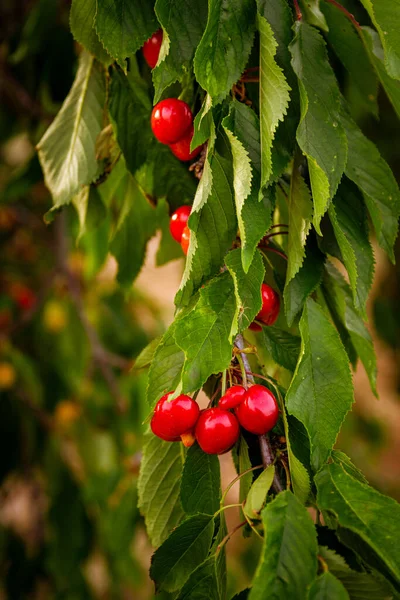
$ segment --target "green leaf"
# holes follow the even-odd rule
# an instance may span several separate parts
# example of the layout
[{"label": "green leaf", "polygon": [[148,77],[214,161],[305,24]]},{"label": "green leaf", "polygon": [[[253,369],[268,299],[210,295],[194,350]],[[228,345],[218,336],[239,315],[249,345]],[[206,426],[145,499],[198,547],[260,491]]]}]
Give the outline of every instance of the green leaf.
[{"label": "green leaf", "polygon": [[296,417],[305,427],[309,435],[311,446],[311,462],[314,469],[318,470],[328,458],[335,442],[343,421],[354,400],[351,374],[349,368],[347,355],[341,343],[338,333],[326,316],[322,309],[312,300],[308,299],[305,305],[300,323],[300,330],[302,341],[301,356],[286,397],[286,404],[288,412]]},{"label": "green leaf", "polygon": [[275,134],[279,121],[283,121],[286,114],[290,98],[290,89],[282,69],[278,65],[275,60],[277,45],[271,26],[265,18],[259,14],[258,17],[258,26],[260,37],[260,104],[261,126],[261,155],[262,159],[261,168],[261,186],[264,187],[270,180],[273,171],[272,164],[272,147]]},{"label": "green leaf", "polygon": [[263,327],[263,337],[265,345],[273,360],[279,365],[293,372],[295,370],[300,351],[300,337],[273,326],[269,326],[267,327]]},{"label": "green leaf", "polygon": [[217,456],[204,453],[196,443],[188,450],[183,470],[180,493],[182,506],[186,514],[190,515],[195,513],[214,514],[219,508],[221,490],[219,461]]},{"label": "green leaf", "polygon": [[180,319],[176,325],[175,334],[176,343],[185,352],[185,361],[182,374],[182,392],[187,393],[198,389],[203,385],[210,375],[218,373],[228,368],[232,355],[232,347],[229,338],[235,313],[235,299],[233,282],[228,272],[210,281],[206,286],[200,290],[200,298],[194,310],[188,315]]},{"label": "green leaf", "polygon": [[152,340],[140,353],[135,360],[134,365],[134,369],[138,370],[149,367],[153,360],[156,351],[158,347],[161,342],[162,337],[157,337]]},{"label": "green leaf", "polygon": [[341,275],[332,264],[326,263],[326,274],[324,278],[324,285],[325,295],[328,305],[333,312],[337,314],[346,331],[351,343],[361,360],[367,373],[373,393],[377,395],[376,385],[377,369],[376,358],[372,339],[368,330],[362,319],[355,309],[350,289],[347,283]]},{"label": "green leaf", "polygon": [[362,27],[361,29],[364,46],[368,54],[370,60],[388,97],[394,108],[400,119],[400,84],[398,80],[389,76],[384,65],[384,54],[381,42],[378,33],[370,27]]},{"label": "green leaf", "polygon": [[248,493],[244,507],[244,512],[248,517],[250,519],[260,519],[260,513],[266,501],[267,495],[271,487],[273,481],[275,470],[274,466],[271,465],[264,470],[262,472],[253,483]]},{"label": "green leaf", "polygon": [[87,231],[95,230],[107,216],[107,211],[97,187],[92,185],[83,187],[79,193],[71,200],[77,211],[79,220],[79,232],[77,238],[77,244]]},{"label": "green leaf", "polygon": [[184,354],[175,341],[174,334],[176,326],[175,320],[164,335],[156,350],[150,367],[148,376],[147,399],[148,404],[152,407],[164,394],[175,390],[181,379],[181,374],[185,358]]},{"label": "green leaf", "polygon": [[365,477],[359,469],[354,465],[349,457],[343,452],[339,450],[334,449],[332,452],[331,457],[334,463],[339,465],[351,476],[361,482],[368,485],[368,482]]},{"label": "green leaf", "polygon": [[223,121],[223,126],[230,142],[233,158],[235,203],[241,241],[243,270],[247,272],[253,259],[254,253],[258,243],[265,234],[272,223],[273,193],[270,188],[260,194],[261,176],[261,166],[260,125],[259,120],[255,112],[244,104],[235,100],[230,103],[229,115]]},{"label": "green leaf", "polygon": [[265,533],[264,545],[248,600],[280,600],[287,597],[293,600],[305,600],[308,588],[315,578],[317,570],[317,545],[315,527],[307,510],[290,491],[283,491],[262,511],[262,516]]},{"label": "green leaf", "polygon": [[307,157],[314,204],[314,226],[320,235],[320,221],[336,191],[346,165],[347,151],[346,137],[339,118],[340,102],[340,93],[334,73],[328,62],[325,44],[320,34],[311,26],[303,22],[297,21],[294,26],[296,35],[290,46],[290,50],[292,54],[292,66],[299,79],[299,83],[301,106],[301,118],[297,133],[297,140],[302,151]]},{"label": "green leaf", "polygon": [[371,113],[376,117],[378,116],[378,106],[377,102],[378,90],[378,80],[376,75],[370,67],[370,63],[369,58],[361,38],[348,18],[336,7],[326,2],[322,2],[321,8],[327,20],[329,28],[326,35],[329,44],[333,49],[335,53],[346,69],[350,80],[354,85],[358,91],[357,100]]},{"label": "green leaf", "polygon": [[342,183],[329,209],[329,215],[334,231],[349,277],[356,309],[366,318],[366,304],[373,280],[374,272],[374,257],[369,240],[364,205],[352,188]]},{"label": "green leaf", "polygon": [[[208,20],[206,29],[195,54],[194,67],[196,78],[201,87],[209,93],[212,98],[214,105],[222,101],[229,92],[233,84],[240,78],[249,57],[254,38],[256,9],[255,3],[250,0],[209,0]],[[235,40],[234,45],[231,40]]]},{"label": "green leaf", "polygon": [[155,142],[150,125],[151,103],[149,98],[145,92],[140,93],[140,88],[131,85],[127,76],[115,67],[112,72],[110,91],[109,109],[114,131],[119,145],[123,153],[128,170],[134,175],[139,167],[145,162],[151,147]]},{"label": "green leaf", "polygon": [[350,530],[356,534],[373,549],[386,566],[396,582],[400,580],[400,549],[397,542],[400,534],[400,505],[394,500],[381,494],[372,488],[350,476],[347,471],[337,464],[328,464],[314,477],[317,488],[317,504],[320,509],[334,514],[340,526]]},{"label": "green leaf", "polygon": [[194,0],[189,0],[182,3],[180,0],[157,0],[155,10],[157,17],[169,39],[169,50],[167,56],[152,72],[155,91],[154,103],[158,102],[162,93],[167,86],[184,77],[190,70],[190,64],[196,48],[199,43],[205,28],[207,20],[207,3]]},{"label": "green leaf", "polygon": [[95,18],[95,25],[98,36],[103,45],[109,54],[116,59],[122,68],[126,69],[125,59],[137,51],[159,26],[155,17],[153,6],[153,2],[149,0],[136,0],[133,3],[128,0],[97,0],[97,10]]},{"label": "green leaf", "polygon": [[180,481],[183,464],[181,449],[181,444],[165,442],[151,434],[144,446],[138,484],[138,506],[144,518],[148,535],[153,546],[158,547],[167,539],[170,533],[179,523],[183,517],[183,513],[179,498]]},{"label": "green leaf", "polygon": [[204,99],[201,108],[194,118],[193,127],[194,125],[194,132],[191,144],[191,148],[192,150],[204,143],[212,136],[215,129],[212,110],[211,111],[212,102],[211,97],[207,94]]},{"label": "green leaf", "polygon": [[95,145],[96,139],[102,128],[105,97],[105,89],[104,72],[91,55],[83,51],[80,56],[79,66],[74,83],[60,111],[40,141],[37,147],[41,164],[44,174],[45,182],[53,197],[54,206],[58,207],[69,202],[80,190],[82,186],[90,184],[96,175],[98,166],[96,158]]},{"label": "green leaf", "polygon": [[[241,435],[237,444],[232,450],[232,456],[238,476],[239,475],[252,468],[252,466],[249,455],[249,448],[245,438]],[[241,503],[245,500],[251,487],[253,479],[253,472],[250,472],[240,478],[239,501]]]},{"label": "green leaf", "polygon": [[389,76],[396,79],[400,79],[400,41],[398,33],[398,25],[400,21],[400,5],[396,0],[388,3],[381,0],[360,0],[368,12],[379,34],[384,51],[385,57],[385,65]]},{"label": "green leaf", "polygon": [[190,517],[177,527],[153,555],[150,570],[150,577],[155,583],[157,592],[163,590],[172,592],[181,588],[198,565],[206,559],[211,545],[214,529],[214,518],[207,515],[200,514]]},{"label": "green leaf", "polygon": [[260,252],[256,251],[253,261],[247,274],[243,271],[240,249],[235,249],[230,252],[225,259],[225,263],[232,277],[234,284],[236,303],[236,308],[231,330],[230,337],[231,342],[238,332],[239,334],[250,325],[260,310],[262,305],[261,294],[261,286],[264,279],[265,270]]},{"label": "green leaf", "polygon": [[167,146],[159,144],[155,145],[149,161],[146,165],[152,178],[153,183],[152,192],[155,197],[166,197],[171,209],[174,210],[184,204],[191,203],[196,191],[196,185],[194,177],[188,170],[187,165],[176,159]]},{"label": "green leaf", "polygon": [[176,600],[203,600],[206,598],[210,600],[221,600],[217,578],[216,569],[216,561],[215,554],[199,565],[195,571],[193,571]]},{"label": "green leaf", "polygon": [[325,257],[318,248],[314,237],[310,236],[307,242],[304,261],[299,271],[289,283],[285,286],[284,293],[285,312],[287,321],[290,327],[296,315],[302,310],[304,303],[309,295],[318,287],[322,279]]},{"label": "green leaf", "polygon": [[73,0],[70,12],[70,28],[73,36],[84,48],[95,56],[99,60],[108,66],[112,62],[112,58],[108,54],[101,43],[94,28],[94,22],[96,11],[96,0]]},{"label": "green leaf", "polygon": [[325,33],[329,30],[324,14],[321,10],[320,4],[320,0],[301,0],[301,8],[305,17],[305,19],[309,24],[321,28]]},{"label": "green leaf", "polygon": [[186,306],[195,291],[206,281],[218,273],[223,263],[224,257],[236,236],[237,225],[230,181],[229,164],[216,153],[209,164],[207,159],[203,175],[197,190],[188,224],[191,231],[190,236],[190,243],[185,270],[180,288],[175,300],[177,305]]},{"label": "green leaf", "polygon": [[315,580],[311,586],[308,596],[308,600],[350,600],[350,597],[345,588],[342,584],[334,575],[329,572],[325,572]]},{"label": "green leaf", "polygon": [[342,110],[341,120],[346,132],[349,150],[347,164],[345,172],[347,177],[351,180],[361,189],[374,226],[379,244],[388,254],[393,263],[394,261],[393,246],[397,236],[398,226],[398,219],[400,212],[400,195],[399,188],[391,170],[386,162],[380,155],[375,145],[363,135],[361,131],[344,110]]}]

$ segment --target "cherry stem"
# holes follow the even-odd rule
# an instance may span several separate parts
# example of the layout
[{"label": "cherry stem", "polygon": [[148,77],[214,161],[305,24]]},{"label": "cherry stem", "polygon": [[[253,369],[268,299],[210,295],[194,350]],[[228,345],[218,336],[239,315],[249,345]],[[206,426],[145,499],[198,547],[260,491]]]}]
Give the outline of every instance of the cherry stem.
[{"label": "cherry stem", "polygon": [[242,384],[245,389],[249,388],[248,387],[248,380],[245,366],[243,358],[244,354],[240,353],[236,354],[236,356],[239,363],[242,376]]},{"label": "cherry stem", "polygon": [[[264,380],[268,382],[273,382],[273,378],[259,374],[251,372],[252,371],[246,371],[246,375],[250,375]],[[237,368],[236,370],[238,370]],[[235,367],[234,368],[235,370]]]},{"label": "cherry stem", "polygon": [[281,223],[279,224],[275,224],[271,226],[271,229],[279,227],[283,227],[287,228],[290,227],[286,224]]},{"label": "cherry stem", "polygon": [[298,0],[293,0],[294,5],[296,13],[296,17],[298,21],[302,20],[302,13],[299,6]]},{"label": "cherry stem", "polygon": [[233,486],[245,475],[253,471],[264,468],[262,464],[253,467],[246,470],[241,473],[230,482],[224,492],[221,498],[220,504],[222,506],[228,493]]},{"label": "cherry stem", "polygon": [[222,385],[221,396],[224,396],[226,392],[227,376],[227,370],[224,370],[222,376]]},{"label": "cherry stem", "polygon": [[257,530],[254,525],[244,511],[244,506],[245,502],[244,501],[242,507],[243,513],[244,515],[248,524],[251,528],[261,540],[263,537]]},{"label": "cherry stem", "polygon": [[247,524],[247,520],[244,520],[233,528],[229,533],[225,536],[217,547],[216,554],[218,554],[222,548],[229,540],[233,534]]},{"label": "cherry stem", "polygon": [[230,367],[228,370],[229,378],[230,386],[231,388],[233,384],[232,379],[232,375]]},{"label": "cherry stem", "polygon": [[221,508],[213,514],[214,518],[220,514],[222,512],[229,508],[240,507],[242,507],[242,504],[228,504],[230,505],[221,506]]},{"label": "cherry stem", "polygon": [[348,11],[345,7],[335,0],[325,0],[329,3],[330,3],[340,10],[351,22],[358,31],[361,27],[360,28],[360,23],[356,20],[353,14]]},{"label": "cherry stem", "polygon": [[280,256],[287,261],[288,259],[285,253],[277,249],[268,246],[264,246],[266,251],[274,253]]},{"label": "cherry stem", "polygon": [[328,572],[329,570],[328,564],[326,562],[321,555],[317,555],[318,561],[319,561],[322,568],[323,572]]},{"label": "cherry stem", "polygon": [[286,231],[281,231],[277,232],[273,232],[265,236],[264,239],[267,240],[272,237],[282,235],[288,235],[288,232]]}]

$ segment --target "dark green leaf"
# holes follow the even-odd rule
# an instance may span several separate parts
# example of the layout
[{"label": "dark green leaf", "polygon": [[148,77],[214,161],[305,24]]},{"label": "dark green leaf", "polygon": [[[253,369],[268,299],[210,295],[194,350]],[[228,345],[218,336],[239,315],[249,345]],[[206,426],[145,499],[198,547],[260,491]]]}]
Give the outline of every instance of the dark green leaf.
[{"label": "dark green leaf", "polygon": [[196,443],[188,450],[183,470],[180,493],[182,506],[186,514],[190,515],[195,513],[214,514],[219,508],[221,490],[219,461],[217,456],[204,453]]},{"label": "dark green leaf", "polygon": [[81,191],[71,200],[77,211],[79,220],[79,232],[77,238],[78,244],[82,237],[87,231],[91,231],[98,228],[101,223],[107,216],[107,211],[97,187],[92,185],[83,187]]},{"label": "dark green leaf", "polygon": [[234,596],[233,596],[231,600],[247,600],[248,596],[250,592],[250,588],[246,588],[248,589],[243,590],[239,593]]},{"label": "dark green leaf", "polygon": [[111,63],[112,59],[105,50],[100,41],[94,28],[94,23],[96,11],[96,0],[73,0],[70,13],[70,28],[73,36],[83,47],[91,53],[99,60],[107,65]]},{"label": "dark green leaf", "polygon": [[385,55],[385,64],[388,74],[393,78],[400,79],[400,41],[398,33],[398,24],[400,21],[400,6],[397,1],[389,2],[383,2],[379,0],[360,0],[368,12],[379,34]]},{"label": "dark green leaf", "polygon": [[345,528],[357,534],[365,543],[369,545],[384,563],[396,582],[400,580],[400,549],[397,541],[400,534],[400,506],[396,501],[381,494],[372,488],[354,478],[341,466],[337,464],[328,464],[314,477],[317,488],[317,503],[320,509],[334,514],[340,526]]},{"label": "dark green leaf", "polygon": [[[238,443],[232,451],[232,455],[234,459],[235,465],[238,475],[252,468],[252,466],[249,455],[249,448],[245,438],[241,435]],[[252,484],[253,476],[253,472],[250,472],[240,478],[239,501],[241,503],[245,500]],[[235,450],[238,455],[235,455]]]},{"label": "dark green leaf", "polygon": [[292,372],[295,370],[300,351],[300,337],[294,335],[288,332],[273,326],[263,327],[263,336],[265,345],[272,358],[276,363]]},{"label": "dark green leaf", "polygon": [[147,394],[147,402],[152,407],[164,394],[175,390],[181,379],[181,374],[185,358],[184,354],[175,342],[174,333],[177,322],[173,322],[170,327],[164,335],[156,350],[149,370]]},{"label": "dark green leaf", "polygon": [[340,94],[334,73],[328,62],[325,44],[321,36],[313,27],[301,21],[297,21],[294,27],[296,35],[290,46],[292,57],[292,66],[299,79],[301,106],[301,119],[297,132],[297,140],[302,150],[307,156],[314,206],[314,226],[320,234],[320,221],[336,191],[346,164],[347,151],[346,136],[339,118],[340,104]]},{"label": "dark green leaf", "polygon": [[216,561],[215,556],[210,556],[206,561],[199,565],[197,569],[193,572],[184,586],[176,600],[221,600],[216,572]]},{"label": "dark green leaf", "polygon": [[333,575],[329,572],[325,572],[316,579],[311,586],[308,596],[308,600],[350,600],[350,597],[342,583]]},{"label": "dark green leaf", "polygon": [[170,533],[179,523],[184,515],[179,498],[180,481],[183,465],[181,443],[164,442],[154,435],[150,434],[148,439],[143,448],[143,453],[138,484],[138,506],[144,518],[148,535],[153,546],[158,547],[167,539]]},{"label": "dark green leaf", "polygon": [[318,470],[328,458],[336,439],[343,421],[354,400],[352,380],[347,355],[341,343],[338,333],[326,316],[324,312],[313,300],[309,299],[305,305],[300,323],[300,331],[302,339],[301,356],[297,368],[286,397],[286,403],[288,412],[296,417],[305,427],[309,435],[311,444],[311,462],[314,469]]},{"label": "dark green leaf", "polygon": [[198,565],[206,559],[211,545],[214,529],[214,517],[206,515],[199,514],[189,518],[178,526],[158,549],[152,557],[150,572],[150,577],[155,583],[157,591],[165,590],[171,592],[175,591],[181,588]]},{"label": "dark green leaf", "polygon": [[320,0],[301,0],[300,5],[304,15],[306,21],[311,25],[313,25],[321,29],[325,32],[329,31],[324,14],[321,10],[321,5]]},{"label": "dark green leaf", "polygon": [[260,519],[260,513],[266,501],[267,495],[271,487],[275,473],[275,469],[273,465],[271,465],[264,470],[262,472],[253,483],[248,493],[243,510],[249,519]]},{"label": "dark green leaf", "polygon": [[240,77],[246,65],[252,47],[255,29],[256,5],[250,0],[209,0],[208,20],[206,29],[196,52],[194,62],[194,69],[197,81],[211,95],[214,105],[222,101],[229,92],[232,86]]},{"label": "dark green leaf", "polygon": [[265,531],[265,540],[260,560],[249,597],[250,600],[280,600],[287,598],[293,600],[305,600],[308,588],[315,578],[317,571],[317,545],[315,527],[307,510],[290,491],[284,491],[277,496],[262,512],[263,523]]}]

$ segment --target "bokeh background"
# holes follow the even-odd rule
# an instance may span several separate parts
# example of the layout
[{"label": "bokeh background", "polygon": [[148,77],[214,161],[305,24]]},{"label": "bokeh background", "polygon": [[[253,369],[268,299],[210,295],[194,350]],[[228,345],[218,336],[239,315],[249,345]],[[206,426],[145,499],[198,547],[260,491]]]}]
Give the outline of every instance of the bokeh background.
[{"label": "bokeh background", "polygon": [[[61,0],[2,0],[0,8],[0,503],[0,599],[101,599],[146,600],[154,596],[147,574],[151,551],[137,507],[136,486],[148,408],[145,403],[146,373],[131,369],[134,359],[150,340],[162,334],[173,318],[173,301],[183,269],[183,257],[162,267],[156,267],[157,236],[149,244],[146,263],[130,293],[123,293],[115,283],[116,264],[105,252],[103,227],[89,228],[77,244],[78,220],[73,208],[68,208],[48,226],[42,217],[52,207],[34,147],[56,114],[73,81],[79,49],[68,30],[69,3]],[[374,244],[376,263],[375,281],[369,304],[369,324],[377,352],[379,401],[372,394],[362,366],[354,373],[356,402],[343,427],[337,446],[346,452],[376,488],[400,500],[400,443],[399,316],[400,272]],[[400,163],[399,124],[387,100],[380,96],[380,122],[365,114],[344,72],[340,82],[364,131],[374,140],[399,179]],[[228,545],[228,563],[232,588],[244,588],[254,570],[260,545],[254,538],[242,539],[239,532]],[[236,476],[230,455],[221,458],[224,487]],[[239,515],[228,511],[228,528],[234,525]],[[233,487],[230,498],[234,503],[238,490]]]}]

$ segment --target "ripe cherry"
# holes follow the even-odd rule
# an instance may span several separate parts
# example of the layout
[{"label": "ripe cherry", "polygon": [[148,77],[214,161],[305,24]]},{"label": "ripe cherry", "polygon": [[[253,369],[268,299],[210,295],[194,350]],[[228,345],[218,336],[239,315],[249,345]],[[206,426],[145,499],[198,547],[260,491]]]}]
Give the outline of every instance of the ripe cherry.
[{"label": "ripe cherry", "polygon": [[26,311],[31,310],[36,303],[36,296],[34,292],[28,287],[21,283],[17,282],[11,285],[10,294],[21,310]]},{"label": "ripe cherry", "polygon": [[224,395],[219,399],[218,406],[222,409],[226,410],[234,408],[240,404],[244,398],[246,392],[245,388],[239,385],[234,385],[228,389]]},{"label": "ripe cherry", "polygon": [[196,402],[186,395],[180,395],[172,401],[168,402],[168,398],[173,393],[171,392],[162,397],[156,405],[150,426],[154,434],[165,441],[180,441],[180,436],[192,430],[196,424],[200,411]]},{"label": "ripe cherry", "polygon": [[187,255],[190,241],[190,230],[188,226],[185,226],[182,233],[181,244],[182,249],[185,255]]},{"label": "ripe cherry", "polygon": [[272,429],[277,423],[279,415],[278,405],[274,395],[268,389],[261,385],[255,384],[248,389],[243,400],[235,410],[235,413],[241,426],[248,431],[254,434],[261,435],[266,433]]},{"label": "ripe cherry", "polygon": [[195,435],[199,445],[204,452],[208,454],[222,454],[226,452],[235,444],[239,437],[240,431],[238,420],[233,414],[220,408],[210,408],[203,411],[200,415],[195,428]]},{"label": "ripe cherry", "polygon": [[159,29],[145,42],[142,49],[143,55],[149,67],[152,69],[156,66],[158,59],[161,46],[163,38],[163,33],[162,29]]},{"label": "ripe cherry", "polygon": [[[280,300],[279,296],[275,290],[267,284],[263,283],[261,287],[262,304],[262,308],[256,316],[256,319],[267,325],[273,325],[278,318],[280,307]],[[261,331],[261,326],[254,322],[248,328],[255,331]]]},{"label": "ripe cherry", "polygon": [[169,98],[159,102],[153,109],[151,117],[151,124],[152,130],[157,140],[164,144],[173,144],[185,136],[189,132],[193,122],[193,116],[189,106],[184,101],[174,98]]},{"label": "ripe cherry", "polygon": [[170,219],[170,231],[173,238],[179,243],[181,243],[183,231],[185,229],[191,210],[191,206],[185,205],[178,208],[172,215]]},{"label": "ripe cherry", "polygon": [[179,140],[173,144],[170,144],[169,146],[172,152],[179,160],[183,161],[187,161],[191,160],[197,156],[200,152],[202,148],[201,145],[197,147],[191,152],[190,150],[190,146],[193,136],[194,130],[192,126],[189,132],[183,137]]}]

